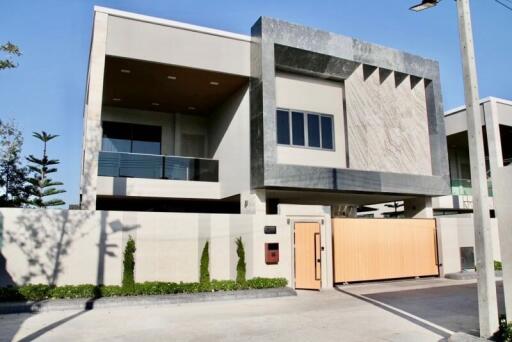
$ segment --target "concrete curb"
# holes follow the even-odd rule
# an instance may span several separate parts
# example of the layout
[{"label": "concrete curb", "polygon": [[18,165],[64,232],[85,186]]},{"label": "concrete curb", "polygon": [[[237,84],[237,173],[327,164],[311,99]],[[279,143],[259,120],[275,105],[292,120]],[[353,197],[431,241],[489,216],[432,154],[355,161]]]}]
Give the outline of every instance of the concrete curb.
[{"label": "concrete curb", "polygon": [[[445,275],[445,278],[455,280],[473,280],[478,278],[477,272],[473,271],[466,271],[464,272],[450,273]],[[495,275],[496,279],[497,280],[501,279],[502,275],[502,271],[495,271]]]},{"label": "concrete curb", "polygon": [[96,299],[55,299],[36,302],[12,302],[0,303],[0,314],[31,313],[66,310],[86,310],[130,306],[146,306],[207,302],[251,299],[269,298],[291,296],[295,296],[298,294],[293,289],[286,287],[285,288],[263,289],[257,289],[233,291],[224,291],[186,294],[144,296],[107,297]]},{"label": "concrete curb", "polygon": [[462,332],[458,332],[448,337],[450,338],[445,339],[445,341],[452,342],[470,342],[489,341],[486,339],[482,338],[471,335]]}]

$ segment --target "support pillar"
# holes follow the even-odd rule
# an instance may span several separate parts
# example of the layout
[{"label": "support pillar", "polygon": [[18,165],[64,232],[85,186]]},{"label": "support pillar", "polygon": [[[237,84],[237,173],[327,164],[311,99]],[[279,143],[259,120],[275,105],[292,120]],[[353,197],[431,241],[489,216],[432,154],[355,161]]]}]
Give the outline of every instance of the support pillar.
[{"label": "support pillar", "polygon": [[497,220],[499,235],[500,251],[503,270],[503,280],[505,308],[508,319],[512,320],[512,229],[510,225],[511,218],[510,209],[511,209],[509,192],[511,187],[506,187],[505,183],[501,181],[499,176],[500,170],[503,166],[503,157],[497,104],[495,99],[491,98],[484,106],[485,125],[487,134],[487,140],[489,155],[489,162],[491,174],[491,181],[493,192],[493,202]]},{"label": "support pillar", "polygon": [[84,114],[84,133],[82,162],[81,185],[81,209],[92,210],[96,209],[97,186],[98,170],[98,159],[101,146],[102,131],[101,124],[101,117],[103,97],[103,84],[106,48],[108,14],[95,11],[93,34],[89,64],[88,80]]},{"label": "support pillar", "polygon": [[433,214],[432,201],[430,197],[420,197],[416,198],[404,200],[404,216],[407,218],[433,218]]},{"label": "support pillar", "polygon": [[242,193],[240,196],[241,214],[266,214],[266,194],[265,190],[257,189]]}]

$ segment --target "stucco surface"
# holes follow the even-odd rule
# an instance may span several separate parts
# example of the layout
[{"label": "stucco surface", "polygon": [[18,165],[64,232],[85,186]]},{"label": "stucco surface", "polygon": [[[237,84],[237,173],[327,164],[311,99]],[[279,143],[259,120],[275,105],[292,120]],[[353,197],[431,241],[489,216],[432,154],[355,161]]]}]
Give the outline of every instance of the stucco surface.
[{"label": "stucco surface", "polygon": [[[285,277],[291,284],[292,256],[290,229],[283,216],[271,215],[242,215],[98,211],[78,210],[0,209],[1,250],[5,263],[0,276],[0,284],[51,283],[62,284],[120,284],[123,270],[122,265],[124,246],[130,236],[136,241],[136,255],[135,278],[137,282],[152,281],[198,281],[200,256],[206,240],[210,242],[210,272],[212,279],[235,279],[237,260],[235,239],[241,236],[245,247],[247,270],[247,277]],[[264,242],[276,242],[280,244],[280,262],[276,265],[265,265]],[[265,235],[263,229],[265,225],[277,226],[277,234]]]}]

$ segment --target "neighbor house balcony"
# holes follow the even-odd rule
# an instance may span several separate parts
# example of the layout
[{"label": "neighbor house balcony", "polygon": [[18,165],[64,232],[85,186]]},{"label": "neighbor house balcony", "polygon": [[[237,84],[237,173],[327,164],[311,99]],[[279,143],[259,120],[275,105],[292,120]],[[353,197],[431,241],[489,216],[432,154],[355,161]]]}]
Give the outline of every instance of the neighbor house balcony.
[{"label": "neighbor house balcony", "polygon": [[[451,179],[451,185],[452,195],[457,196],[472,196],[472,190],[471,179]],[[492,183],[490,178],[487,178],[487,184],[488,194],[491,198],[493,196],[492,187]]]}]

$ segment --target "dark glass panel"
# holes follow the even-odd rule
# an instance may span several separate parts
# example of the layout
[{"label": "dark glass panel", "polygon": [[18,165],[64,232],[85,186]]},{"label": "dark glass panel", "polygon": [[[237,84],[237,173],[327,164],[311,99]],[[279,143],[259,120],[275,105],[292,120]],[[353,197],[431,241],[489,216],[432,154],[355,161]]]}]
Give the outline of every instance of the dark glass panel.
[{"label": "dark glass panel", "polygon": [[281,110],[277,110],[276,117],[277,115],[277,140],[278,144],[285,144],[289,145],[290,143],[289,119],[289,113],[286,111]]},{"label": "dark glass panel", "polygon": [[321,119],[322,144],[322,148],[327,149],[333,149],[333,132],[332,117],[324,116],[322,116]]},{"label": "dark glass panel", "polygon": [[305,145],[304,124],[304,114],[300,112],[292,112],[292,144],[295,145],[303,146]]},{"label": "dark glass panel", "polygon": [[308,146],[313,147],[320,147],[320,129],[319,116],[315,114],[308,114]]}]

